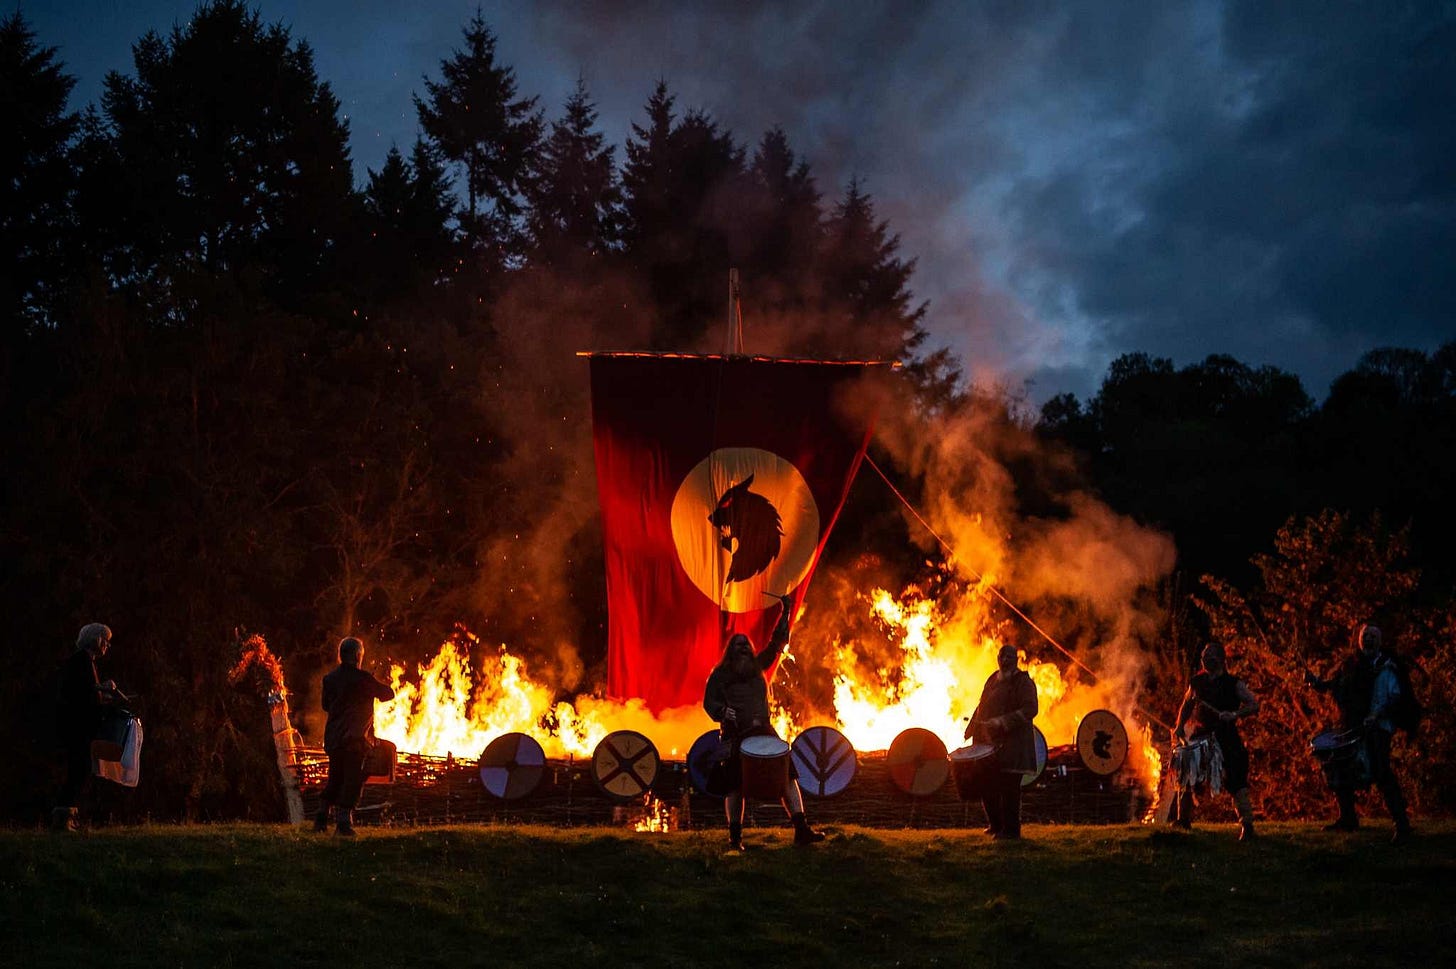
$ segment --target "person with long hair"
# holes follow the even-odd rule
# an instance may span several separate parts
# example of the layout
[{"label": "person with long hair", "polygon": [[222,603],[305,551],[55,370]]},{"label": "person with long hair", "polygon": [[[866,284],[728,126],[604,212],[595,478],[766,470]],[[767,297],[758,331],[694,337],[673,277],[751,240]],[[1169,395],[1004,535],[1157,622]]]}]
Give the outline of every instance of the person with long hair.
[{"label": "person with long hair", "polygon": [[[1201,651],[1201,671],[1192,676],[1179,709],[1172,735],[1175,748],[1216,745],[1217,754],[1200,762],[1214,765],[1206,778],[1212,791],[1227,790],[1234,800],[1240,825],[1239,840],[1246,841],[1255,838],[1249,783],[1250,758],[1237,727],[1238,720],[1257,714],[1260,703],[1245,682],[1228,671],[1224,647],[1211,642]],[[1184,778],[1180,770],[1180,788],[1174,807],[1173,824],[1188,829],[1193,824],[1194,786],[1206,780],[1202,776]],[[1184,749],[1175,749],[1175,759],[1182,761],[1187,755]]]},{"label": "person with long hair", "polygon": [[[742,832],[745,801],[742,789],[742,744],[745,739],[756,736],[778,737],[770,722],[768,673],[789,642],[790,598],[784,595],[781,599],[782,614],[765,649],[757,653],[749,636],[739,633],[729,638],[720,661],[710,674],[705,687],[703,706],[708,715],[720,724],[719,757],[710,772],[708,785],[711,792],[724,794],[731,850],[743,852]],[[780,799],[794,827],[795,845],[808,845],[824,840],[824,836],[810,827],[806,819],[802,794],[790,764],[790,774]]]}]

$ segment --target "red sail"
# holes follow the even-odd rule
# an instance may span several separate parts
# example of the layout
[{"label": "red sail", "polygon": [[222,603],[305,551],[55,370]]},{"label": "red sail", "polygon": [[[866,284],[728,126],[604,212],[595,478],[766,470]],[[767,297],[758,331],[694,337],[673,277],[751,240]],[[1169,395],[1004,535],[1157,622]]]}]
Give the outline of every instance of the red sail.
[{"label": "red sail", "polygon": [[762,649],[780,612],[771,595],[789,595],[798,606],[865,450],[870,430],[867,418],[848,419],[844,400],[870,365],[743,358],[605,354],[590,359],[595,457],[604,535],[608,607],[608,690],[615,698],[641,698],[653,711],[700,702],[705,679],[720,657],[727,635],[743,631]]}]

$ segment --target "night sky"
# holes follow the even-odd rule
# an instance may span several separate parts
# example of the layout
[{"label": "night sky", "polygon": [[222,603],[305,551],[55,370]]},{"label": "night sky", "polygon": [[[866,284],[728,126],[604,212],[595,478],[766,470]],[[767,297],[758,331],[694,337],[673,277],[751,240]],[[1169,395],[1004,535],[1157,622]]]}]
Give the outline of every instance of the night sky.
[{"label": "night sky", "polygon": [[[521,87],[555,118],[579,75],[598,104],[601,130],[621,149],[657,79],[666,79],[680,111],[701,107],[751,147],[768,127],[781,125],[831,200],[857,175],[918,265],[912,289],[931,304],[927,323],[935,340],[954,348],[977,379],[1027,387],[1033,402],[1063,390],[1090,394],[1114,356],[1139,349],[1187,365],[1215,352],[1294,370],[1316,399],[1368,349],[1387,345],[1432,349],[1456,335],[1456,63],[1456,4],[1376,2],[966,2],[486,3],[479,5]],[[418,129],[411,97],[457,45],[476,2],[262,0],[257,9],[309,42],[349,121],[358,183],[394,143],[407,151]],[[77,79],[76,108],[94,101],[107,70],[131,71],[130,45],[147,30],[185,22],[197,4],[164,0],[24,0],[14,4]],[[747,343],[752,351],[752,280],[745,280]]]}]

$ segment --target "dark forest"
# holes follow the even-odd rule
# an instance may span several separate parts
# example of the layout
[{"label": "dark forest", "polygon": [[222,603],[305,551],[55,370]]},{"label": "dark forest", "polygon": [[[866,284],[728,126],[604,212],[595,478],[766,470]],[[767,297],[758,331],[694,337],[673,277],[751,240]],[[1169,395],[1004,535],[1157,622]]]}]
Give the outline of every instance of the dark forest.
[{"label": "dark forest", "polygon": [[[279,818],[281,811],[262,698],[228,680],[244,637],[260,633],[283,660],[304,724],[339,637],[358,634],[378,656],[415,663],[459,626],[533,658],[567,697],[601,683],[606,620],[585,369],[577,350],[723,351],[728,268],[741,271],[749,349],[759,354],[903,363],[870,455],[915,506],[947,486],[946,457],[926,442],[975,435],[976,460],[955,466],[956,488],[973,497],[1004,477],[993,514],[1011,542],[1077,519],[1089,500],[1145,533],[1168,535],[1177,557],[1139,588],[1144,705],[1170,720],[1199,646],[1216,637],[1267,706],[1248,734],[1261,759],[1306,764],[1305,744],[1332,712],[1301,685],[1305,669],[1327,670],[1347,654],[1354,625],[1375,621],[1407,662],[1428,717],[1399,747],[1417,810],[1447,813],[1455,803],[1456,519],[1456,341],[1433,353],[1393,347],[1364,354],[1317,400],[1293,373],[1217,355],[1187,366],[1139,353],[1116,359],[1089,400],[1062,394],[1035,408],[1021,389],[969,384],[953,354],[926,348],[930,307],[910,289],[916,264],[861,183],[822,186],[779,128],[746,140],[645,77],[643,107],[624,145],[607,141],[584,83],[564,105],[546,105],[519,88],[486,23],[474,18],[415,94],[420,140],[391,150],[379,170],[355,171],[338,102],[305,41],[234,0],[218,0],[172,31],[145,35],[106,81],[100,103],[72,112],[66,66],[18,14],[0,23],[0,167],[0,600],[9,628],[0,655],[0,701],[16,754],[0,815],[30,824],[50,808],[53,674],[84,622],[105,621],[117,634],[107,673],[136,693],[147,727],[149,780],[123,808],[126,818]],[[861,582],[936,590],[956,571],[880,480],[861,472],[807,603],[806,635],[834,636],[844,589]],[[1060,593],[1010,569],[1000,578],[1005,593],[1092,655],[1107,630]],[[1278,817],[1318,811],[1319,779],[1276,786],[1269,767],[1260,809]],[[1004,634],[1034,655],[1047,652],[1008,616]]]}]

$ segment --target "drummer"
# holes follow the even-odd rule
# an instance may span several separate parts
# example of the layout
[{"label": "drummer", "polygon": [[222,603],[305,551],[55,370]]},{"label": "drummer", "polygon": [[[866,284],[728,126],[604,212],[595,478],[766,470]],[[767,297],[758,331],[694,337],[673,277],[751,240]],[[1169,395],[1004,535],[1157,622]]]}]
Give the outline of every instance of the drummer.
[{"label": "drummer", "polygon": [[988,740],[995,746],[1000,770],[983,802],[988,824],[986,832],[997,840],[1015,840],[1021,838],[1020,803],[1023,775],[1037,773],[1036,749],[1032,722],[1038,711],[1038,699],[1035,685],[1028,674],[1018,667],[1018,654],[1014,646],[1002,645],[997,654],[998,669],[986,682],[978,706],[967,727],[965,737]]},{"label": "drummer", "polygon": [[[740,633],[729,638],[721,660],[711,673],[706,684],[703,705],[709,716],[719,723],[724,756],[710,771],[709,789],[725,793],[725,808],[732,851],[743,851],[742,832],[744,811],[739,744],[746,737],[762,735],[777,736],[770,723],[768,673],[789,641],[790,596],[780,597],[782,613],[766,649],[756,654],[750,638]],[[790,766],[790,775],[782,802],[794,827],[796,846],[824,841],[824,835],[812,829],[807,822],[801,792]]]},{"label": "drummer", "polygon": [[[1245,841],[1255,837],[1249,786],[1249,756],[1238,730],[1237,721],[1258,713],[1259,702],[1244,681],[1228,672],[1223,646],[1209,643],[1201,653],[1202,669],[1192,677],[1181,704],[1172,734],[1174,745],[1211,736],[1220,748],[1223,770],[1219,785],[1233,796],[1241,828],[1239,839]],[[1191,827],[1193,816],[1193,788],[1189,785],[1181,788],[1174,806],[1173,823],[1186,829]]]},{"label": "drummer", "polygon": [[[1342,731],[1359,737],[1370,767],[1370,778],[1380,790],[1395,825],[1394,842],[1398,844],[1408,839],[1412,831],[1406,799],[1391,768],[1390,747],[1394,729],[1389,711],[1401,689],[1392,658],[1385,652],[1381,630],[1371,624],[1362,624],[1355,629],[1353,637],[1354,652],[1332,677],[1325,679],[1307,671],[1306,684],[1321,692],[1333,693],[1340,713]],[[1325,831],[1354,831],[1360,827],[1355,802],[1357,779],[1351,775],[1332,785],[1340,815],[1325,827]]]}]

